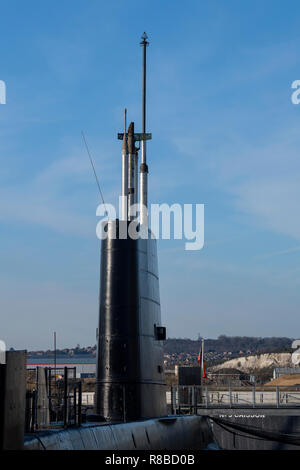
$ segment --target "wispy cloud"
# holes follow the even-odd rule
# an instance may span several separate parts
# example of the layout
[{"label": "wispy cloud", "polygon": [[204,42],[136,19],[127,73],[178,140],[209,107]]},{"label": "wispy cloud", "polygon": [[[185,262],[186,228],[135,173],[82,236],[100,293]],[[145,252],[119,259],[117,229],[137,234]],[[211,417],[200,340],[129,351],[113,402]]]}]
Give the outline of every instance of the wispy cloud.
[{"label": "wispy cloud", "polygon": [[260,226],[264,226],[276,232],[287,235],[295,239],[300,240],[300,222],[299,211],[300,191],[299,182],[300,172],[299,176],[295,175],[290,175],[289,177],[273,179],[261,181],[251,181],[239,187],[235,190],[236,198],[236,208],[242,211],[250,216],[255,217]]},{"label": "wispy cloud", "polygon": [[271,258],[275,256],[279,256],[288,254],[295,253],[300,251],[300,246],[299,246],[292,248],[283,250],[273,251],[275,252],[266,253],[262,255],[256,256],[256,259],[266,259]]},{"label": "wispy cloud", "polygon": [[[10,221],[38,225],[47,227],[60,233],[66,233],[85,237],[95,233],[96,218],[95,214],[97,205],[99,201],[93,174],[83,146],[72,148],[65,152],[68,156],[58,158],[37,173],[26,179],[23,184],[6,186],[0,188],[0,218],[1,222]],[[103,151],[104,143],[101,147],[104,156],[101,160],[101,184],[105,185],[106,181],[109,181],[108,191],[103,191],[108,202],[112,196],[115,189],[110,178],[114,168],[114,163],[109,151]],[[93,155],[100,155],[97,151]],[[100,166],[98,161],[95,166]]]}]

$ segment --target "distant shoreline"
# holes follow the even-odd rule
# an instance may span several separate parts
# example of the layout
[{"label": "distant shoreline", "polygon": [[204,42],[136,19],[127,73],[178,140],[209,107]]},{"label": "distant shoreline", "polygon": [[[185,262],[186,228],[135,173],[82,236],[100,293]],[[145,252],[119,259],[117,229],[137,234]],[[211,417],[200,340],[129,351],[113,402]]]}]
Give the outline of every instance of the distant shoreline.
[{"label": "distant shoreline", "polygon": [[[72,356],[64,355],[60,355],[56,357],[56,363],[59,364],[66,363],[71,364],[94,363],[96,362],[96,356],[90,355],[76,355]],[[27,364],[37,365],[41,364],[54,364],[54,356],[42,356],[38,355],[36,356],[31,356],[27,357]]]}]

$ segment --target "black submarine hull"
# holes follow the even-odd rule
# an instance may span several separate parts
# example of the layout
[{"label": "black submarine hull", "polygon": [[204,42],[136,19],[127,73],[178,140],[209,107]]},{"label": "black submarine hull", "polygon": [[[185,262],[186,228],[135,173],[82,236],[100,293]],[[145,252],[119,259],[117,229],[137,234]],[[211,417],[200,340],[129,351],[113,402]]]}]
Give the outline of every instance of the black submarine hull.
[{"label": "black submarine hull", "polygon": [[167,415],[165,381],[163,367],[163,344],[157,333],[161,324],[159,284],[156,241],[148,230],[148,239],[121,238],[128,232],[129,222],[116,220],[106,223],[107,238],[101,242],[100,304],[98,338],[96,394],[96,413],[110,422],[120,422]]},{"label": "black submarine hull", "polygon": [[39,432],[38,437],[34,435],[29,435],[25,437],[25,441],[24,450],[137,450],[200,450],[208,448],[216,448],[211,431],[206,418],[198,416],[178,416],[156,419],[149,419],[144,421],[115,424],[94,425],[83,426],[79,428],[63,430],[57,432],[49,431]]},{"label": "black submarine hull", "polygon": [[299,410],[273,410],[269,409],[251,410],[216,410],[211,409],[201,415],[169,416],[169,417],[124,423],[114,424],[103,424],[85,425],[81,427],[59,431],[47,430],[25,436],[24,449],[31,450],[171,450],[300,450],[300,421]]}]

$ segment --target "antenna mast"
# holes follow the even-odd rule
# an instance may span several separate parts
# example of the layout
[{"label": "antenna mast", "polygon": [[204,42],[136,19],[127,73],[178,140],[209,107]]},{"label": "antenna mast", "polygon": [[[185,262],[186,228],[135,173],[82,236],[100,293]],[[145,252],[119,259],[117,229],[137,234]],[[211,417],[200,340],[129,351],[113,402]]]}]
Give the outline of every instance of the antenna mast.
[{"label": "antenna mast", "polygon": [[[146,161],[146,141],[142,139],[141,144],[141,154],[140,177],[140,221],[141,225],[148,226],[148,208],[147,210],[148,202],[148,167]],[[142,40],[140,44],[143,48],[143,75],[142,98],[142,133],[145,134],[146,132],[146,49],[149,44],[147,34],[144,32],[141,38]]]},{"label": "antenna mast", "polygon": [[142,101],[142,132],[145,133],[146,131],[146,48],[149,44],[148,40],[147,42],[148,37],[146,33],[144,32],[141,39],[142,39],[141,44],[143,48],[143,76]]}]

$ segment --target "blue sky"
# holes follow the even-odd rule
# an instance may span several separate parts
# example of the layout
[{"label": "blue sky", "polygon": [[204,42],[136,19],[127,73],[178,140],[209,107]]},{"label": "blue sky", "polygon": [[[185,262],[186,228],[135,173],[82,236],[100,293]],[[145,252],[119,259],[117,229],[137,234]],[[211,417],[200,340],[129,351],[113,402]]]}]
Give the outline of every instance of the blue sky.
[{"label": "blue sky", "polygon": [[170,337],[216,337],[221,334],[298,337],[300,332],[300,225],[299,212],[300,190],[300,107],[291,103],[291,83],[300,77],[300,7],[297,1],[188,1],[116,1],[112,2],[68,0],[48,2],[12,0],[1,5],[0,79],[7,85],[7,105],[0,105],[0,196],[1,258],[0,283],[1,337],[10,347],[34,349],[51,347],[53,331],[57,331],[58,347],[94,344],[97,325],[100,243],[95,234],[97,205],[100,201],[81,137],[81,129],[87,136],[106,201],[115,202],[120,190],[120,145],[115,136],[123,127],[122,109],[127,106],[129,118],[139,127],[141,116],[141,50],[138,44],[143,31],[147,31],[151,44],[148,50],[148,129],[154,136],[148,146],[150,199],[154,202],[205,203],[205,247],[199,252],[185,252],[184,241],[159,241],[162,317]]}]

